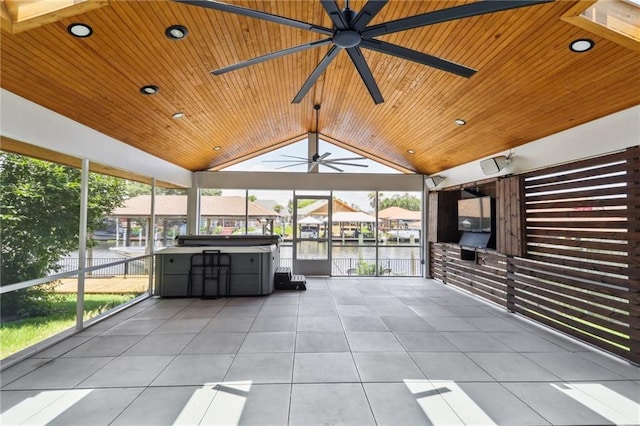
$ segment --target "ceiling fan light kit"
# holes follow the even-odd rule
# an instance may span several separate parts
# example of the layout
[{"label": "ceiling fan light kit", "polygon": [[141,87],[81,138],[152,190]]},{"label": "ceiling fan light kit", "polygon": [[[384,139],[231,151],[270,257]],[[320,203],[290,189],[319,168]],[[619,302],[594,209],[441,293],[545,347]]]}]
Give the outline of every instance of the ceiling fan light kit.
[{"label": "ceiling fan light kit", "polygon": [[369,0],[358,13],[349,8],[349,2],[345,0],[345,8],[341,10],[335,0],[319,0],[322,6],[332,21],[333,29],[288,18],[213,0],[173,0],[181,3],[264,20],[322,34],[328,38],[299,45],[264,55],[212,71],[214,75],[222,74],[283,56],[330,44],[329,50],[309,76],[299,91],[293,99],[292,103],[300,103],[329,65],[342,50],[346,50],[375,104],[383,103],[384,99],[373,75],[362,53],[362,49],[367,49],[412,61],[469,79],[477,70],[444,59],[377,39],[377,37],[393,33],[450,21],[545,3],[553,2],[555,0],[488,0],[465,4],[373,25],[368,25],[384,7],[389,0]]}]

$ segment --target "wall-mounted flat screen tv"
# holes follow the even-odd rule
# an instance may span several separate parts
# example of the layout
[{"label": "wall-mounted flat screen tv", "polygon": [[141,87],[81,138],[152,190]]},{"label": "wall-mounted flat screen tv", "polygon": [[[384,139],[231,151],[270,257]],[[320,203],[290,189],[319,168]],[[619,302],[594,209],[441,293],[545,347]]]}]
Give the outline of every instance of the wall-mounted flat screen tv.
[{"label": "wall-mounted flat screen tv", "polygon": [[487,196],[485,197],[481,197],[462,199],[458,201],[458,228],[460,231],[481,232],[491,232],[491,198]]}]

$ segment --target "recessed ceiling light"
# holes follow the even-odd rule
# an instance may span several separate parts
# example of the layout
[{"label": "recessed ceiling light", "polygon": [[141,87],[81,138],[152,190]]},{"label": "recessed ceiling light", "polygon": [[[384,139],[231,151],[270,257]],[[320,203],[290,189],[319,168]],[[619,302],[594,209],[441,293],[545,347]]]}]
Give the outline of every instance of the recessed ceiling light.
[{"label": "recessed ceiling light", "polygon": [[151,95],[155,94],[159,91],[159,87],[155,85],[146,85],[140,88],[140,92],[145,95]]},{"label": "recessed ceiling light", "polygon": [[85,38],[90,36],[94,33],[92,29],[89,25],[82,23],[72,23],[67,27],[67,31],[72,35],[79,38]]},{"label": "recessed ceiling light", "polygon": [[188,34],[188,29],[185,27],[181,25],[172,25],[165,30],[165,35],[169,38],[173,40],[179,40],[185,38]]},{"label": "recessed ceiling light", "polygon": [[455,119],[455,124],[461,126],[466,125],[466,121],[462,119],[458,118],[459,119]]},{"label": "recessed ceiling light", "polygon": [[577,53],[582,53],[591,50],[594,46],[594,41],[590,39],[579,39],[572,41],[569,46],[570,50]]},{"label": "recessed ceiling light", "polygon": [[220,146],[216,146],[212,149],[215,151],[218,151],[222,149],[222,147]]},{"label": "recessed ceiling light", "polygon": [[172,118],[176,119],[180,119],[184,117],[186,115],[182,112],[177,112],[172,115]]},{"label": "recessed ceiling light", "polygon": [[411,149],[408,149],[407,152],[408,153],[412,155],[415,154],[415,150]]}]

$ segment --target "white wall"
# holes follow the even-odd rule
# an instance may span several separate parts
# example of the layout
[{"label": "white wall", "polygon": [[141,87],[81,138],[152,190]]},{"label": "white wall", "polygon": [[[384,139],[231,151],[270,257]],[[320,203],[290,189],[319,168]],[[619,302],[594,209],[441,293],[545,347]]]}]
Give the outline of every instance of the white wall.
[{"label": "white wall", "polygon": [[373,190],[390,191],[422,191],[423,185],[422,175],[386,174],[325,173],[288,173],[266,172],[244,172],[223,171],[219,172],[195,172],[198,187],[203,188],[230,189],[259,189],[263,190],[274,189],[313,190],[364,190],[369,191]]},{"label": "white wall", "polygon": [[[511,163],[503,171],[490,176],[497,176],[509,174],[518,174],[559,164],[567,163],[582,159],[598,156],[622,150],[640,144],[640,106],[636,106],[564,131],[515,148],[511,150]],[[481,159],[437,173],[446,179],[435,189],[441,189],[451,186],[455,186],[488,178],[482,171],[479,164]],[[510,151],[503,151],[494,154],[508,156]]]},{"label": "white wall", "polygon": [[177,166],[121,142],[3,89],[0,90],[0,134],[19,141],[94,162],[185,187],[191,187],[191,171]]}]

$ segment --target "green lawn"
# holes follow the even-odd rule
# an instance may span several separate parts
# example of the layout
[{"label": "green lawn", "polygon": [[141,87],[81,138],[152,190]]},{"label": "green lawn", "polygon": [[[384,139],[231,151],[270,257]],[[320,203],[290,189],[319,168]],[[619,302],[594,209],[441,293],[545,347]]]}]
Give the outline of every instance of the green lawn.
[{"label": "green lawn", "polygon": [[[4,358],[69,328],[74,327],[76,322],[76,294],[63,295],[61,302],[56,304],[56,312],[50,316],[42,317],[35,317],[21,320],[0,323],[0,359]],[[85,294],[85,318],[91,318],[98,314],[123,303],[135,297],[135,294]]]}]

